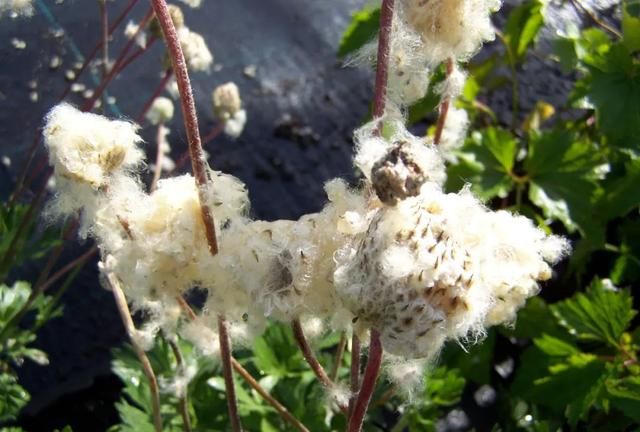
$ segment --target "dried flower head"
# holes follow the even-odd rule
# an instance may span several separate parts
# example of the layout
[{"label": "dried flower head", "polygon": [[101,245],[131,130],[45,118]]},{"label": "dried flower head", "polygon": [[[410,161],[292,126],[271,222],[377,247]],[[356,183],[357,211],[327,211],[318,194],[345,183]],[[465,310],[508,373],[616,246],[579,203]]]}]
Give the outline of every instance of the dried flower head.
[{"label": "dried flower head", "polygon": [[164,97],[157,97],[153,102],[149,110],[146,115],[146,117],[152,125],[157,125],[167,122],[171,120],[174,114],[174,105],[172,101],[168,98]]}]

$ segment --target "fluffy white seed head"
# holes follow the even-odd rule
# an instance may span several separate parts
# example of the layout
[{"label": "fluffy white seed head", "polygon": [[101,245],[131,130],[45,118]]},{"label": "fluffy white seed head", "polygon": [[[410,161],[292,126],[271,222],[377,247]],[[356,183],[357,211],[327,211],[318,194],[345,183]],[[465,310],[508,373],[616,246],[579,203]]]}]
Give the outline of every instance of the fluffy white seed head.
[{"label": "fluffy white seed head", "polygon": [[334,279],[338,293],[346,305],[359,320],[381,332],[385,349],[391,353],[409,358],[432,357],[446,340],[482,336],[485,326],[510,321],[526,299],[537,292],[537,282],[550,278],[549,262],[556,260],[567,250],[566,242],[556,237],[546,235],[526,218],[505,212],[492,212],[486,209],[466,190],[458,194],[443,194],[436,185],[425,184],[418,196],[406,198],[395,205],[379,208],[371,220],[368,230],[336,256],[338,261]]},{"label": "fluffy white seed head", "polygon": [[455,163],[457,160],[456,151],[460,149],[464,143],[469,123],[468,115],[466,110],[454,107],[452,104],[449,108],[442,133],[438,149],[445,160]]},{"label": "fluffy white seed head", "polygon": [[107,184],[109,176],[114,172],[132,168],[138,165],[142,159],[144,153],[137,147],[141,140],[137,133],[137,126],[128,122],[108,119],[98,115],[81,112],[70,105],[63,103],[55,107],[48,113],[43,131],[44,142],[48,149],[50,162],[54,168],[56,176],[80,183],[85,183],[96,189]]},{"label": "fluffy white seed head", "polygon": [[150,123],[154,125],[158,125],[161,123],[165,123],[169,122],[172,118],[174,114],[174,105],[170,98],[162,97],[157,97],[153,102],[146,116]]},{"label": "fluffy white seed head", "polygon": [[500,7],[500,2],[496,0],[402,0],[400,11],[402,20],[421,36],[423,44],[422,52],[426,59],[434,66],[451,57],[462,60],[466,60],[478,50],[483,42],[493,40],[495,36],[489,15]]},{"label": "fluffy white seed head", "polygon": [[245,109],[240,109],[232,116],[228,118],[225,122],[224,126],[224,130],[225,134],[232,138],[238,138],[242,133],[246,124],[247,120],[247,115]]},{"label": "fluffy white seed head", "polygon": [[187,5],[192,8],[198,8],[201,6],[202,2],[202,0],[181,0],[181,2]]},{"label": "fluffy white seed head", "polygon": [[190,30],[185,25],[177,30],[179,40],[181,44],[186,62],[190,69],[197,72],[205,71],[209,71],[213,63],[213,56],[208,47],[204,38],[199,34]]},{"label": "fluffy white seed head", "polygon": [[225,121],[234,116],[238,111],[242,109],[242,102],[238,86],[232,82],[228,82],[218,86],[212,91],[212,101],[214,112],[217,118],[223,121]]}]

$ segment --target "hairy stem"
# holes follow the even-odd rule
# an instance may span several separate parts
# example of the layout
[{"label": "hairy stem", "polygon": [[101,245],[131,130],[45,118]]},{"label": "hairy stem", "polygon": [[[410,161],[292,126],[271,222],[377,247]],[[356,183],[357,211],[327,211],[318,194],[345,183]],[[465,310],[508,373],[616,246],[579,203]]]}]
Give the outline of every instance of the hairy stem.
[{"label": "hairy stem", "polygon": [[115,275],[107,270],[105,273],[107,283],[113,293],[117,308],[135,353],[142,365],[143,371],[148,380],[151,396],[154,427],[157,432],[162,432],[162,422],[160,412],[160,403],[159,390],[157,380],[151,364],[145,352],[137,342],[136,331],[135,327],[127,302],[126,298]]},{"label": "hairy stem", "polygon": [[375,90],[373,106],[373,114],[374,118],[380,118],[384,115],[386,102],[388,75],[390,44],[394,6],[394,0],[383,0],[381,8],[380,26],[377,55],[377,63],[375,85]]},{"label": "hairy stem", "polygon": [[300,432],[309,432],[309,429],[296,418],[278,401],[265,390],[235,358],[231,357],[231,362],[234,369],[257,393],[275,409],[284,420],[288,422]]},{"label": "hairy stem", "polygon": [[209,168],[202,147],[199,131],[195,103],[184,56],[167,4],[165,0],[152,0],[152,4],[163,34],[176,78],[180,96],[182,111],[184,119],[192,165],[193,172],[198,189],[203,220],[210,253],[214,256],[218,250],[213,213],[211,209],[206,203],[206,199],[211,182],[209,178]]},{"label": "hairy stem", "polygon": [[369,352],[367,364],[365,370],[361,387],[349,419],[347,432],[361,432],[364,418],[374,391],[381,364],[383,350],[379,332],[375,329],[371,329]]},{"label": "hairy stem", "polygon": [[350,378],[350,385],[351,397],[349,403],[349,417],[352,414],[356,399],[358,393],[360,388],[360,341],[357,335],[354,333],[352,337],[351,359]]},{"label": "hairy stem", "polygon": [[106,2],[106,0],[98,0],[100,10],[101,26],[102,33],[101,31],[102,42],[101,43],[103,79],[108,74],[109,68],[109,27],[108,12]]},{"label": "hairy stem", "polygon": [[[434,144],[437,145],[440,143],[445,125],[451,102],[451,100],[449,97],[445,97],[440,106],[439,114],[436,126],[436,129],[434,137]],[[454,63],[452,58],[446,59],[446,77],[449,78],[453,72]]]},{"label": "hairy stem", "polygon": [[225,384],[228,412],[233,432],[239,432],[243,431],[238,411],[234,380],[233,381],[232,359],[230,343],[230,339],[228,333],[228,323],[222,315],[218,315],[218,326],[220,349],[223,373]]},{"label": "hairy stem", "polygon": [[336,381],[340,367],[341,366],[347,339],[345,331],[342,331],[339,343],[337,349],[333,367],[330,378],[334,383]]},{"label": "hairy stem", "polygon": [[[191,432],[191,422],[189,413],[188,396],[188,386],[185,385],[184,394],[181,394],[178,400],[178,408],[183,421],[183,432]],[[181,351],[177,343],[169,337],[165,337],[174,355],[178,372],[183,372],[185,367]]]},{"label": "hairy stem", "polygon": [[[292,320],[292,327],[295,339],[305,359],[320,382],[326,389],[334,389],[334,384],[327,374],[322,366],[317,359],[305,336],[299,319]],[[347,407],[342,405],[336,400],[338,407],[343,413],[347,413]]]}]

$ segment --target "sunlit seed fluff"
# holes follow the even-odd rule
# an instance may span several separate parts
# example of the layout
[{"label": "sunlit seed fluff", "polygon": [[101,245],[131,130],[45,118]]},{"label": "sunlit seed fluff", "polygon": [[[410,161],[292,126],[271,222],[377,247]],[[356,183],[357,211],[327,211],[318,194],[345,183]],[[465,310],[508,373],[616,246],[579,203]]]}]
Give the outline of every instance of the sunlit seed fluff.
[{"label": "sunlit seed fluff", "polygon": [[107,183],[109,175],[115,171],[132,168],[139,164],[144,154],[137,146],[142,140],[137,134],[137,126],[128,122],[108,119],[98,115],[81,112],[70,105],[63,103],[53,108],[46,117],[43,132],[44,141],[49,151],[49,158],[57,176],[73,181],[87,184],[94,188],[99,188]]},{"label": "sunlit seed fluff", "polygon": [[208,47],[204,38],[199,34],[190,30],[185,26],[178,29],[178,37],[189,69],[196,72],[209,71],[213,62],[213,56]]},{"label": "sunlit seed fluff", "polygon": [[384,359],[385,364],[384,369],[388,378],[410,403],[417,397],[419,397],[424,385],[425,373],[428,362],[424,359],[407,359],[400,357],[387,354]]},{"label": "sunlit seed fluff", "polygon": [[466,80],[466,75],[464,71],[456,65],[453,65],[451,73],[447,75],[443,81],[435,88],[436,92],[440,94],[443,100],[446,99],[453,100],[462,94]]},{"label": "sunlit seed fluff", "polygon": [[395,205],[378,209],[366,232],[337,256],[338,261],[334,278],[338,294],[359,321],[380,330],[386,351],[409,358],[431,357],[436,354],[446,339],[478,338],[487,326],[511,320],[527,298],[537,293],[538,281],[550,278],[549,263],[559,259],[567,250],[567,242],[555,236],[548,236],[524,217],[514,216],[507,212],[492,212],[486,209],[466,190],[458,194],[443,194],[436,185],[426,184],[418,196],[404,199]]},{"label": "sunlit seed fluff", "polygon": [[129,21],[126,26],[124,30],[124,35],[129,39],[133,39],[135,36],[135,41],[138,46],[145,49],[147,42],[147,35],[145,31],[139,31],[139,25],[133,21]]},{"label": "sunlit seed fluff", "polygon": [[201,5],[202,4],[202,0],[179,0],[183,3],[187,5],[192,8],[199,8]]},{"label": "sunlit seed fluff", "polygon": [[402,0],[400,11],[403,20],[422,37],[423,44],[422,53],[434,66],[450,58],[466,60],[478,50],[483,42],[493,40],[495,36],[493,27],[489,15],[500,7],[500,0]]},{"label": "sunlit seed fluff", "polygon": [[214,112],[217,118],[223,122],[234,116],[242,107],[242,102],[238,86],[232,82],[228,82],[218,86],[212,91],[212,101]]},{"label": "sunlit seed fluff", "polygon": [[146,115],[146,117],[152,125],[157,125],[167,122],[171,120],[174,114],[174,105],[172,101],[168,98],[164,97],[157,97],[153,102],[149,110]]},{"label": "sunlit seed fluff", "polygon": [[460,149],[464,143],[466,136],[469,123],[467,111],[451,105],[448,111],[438,148],[444,159],[455,164],[457,161],[456,151]]}]

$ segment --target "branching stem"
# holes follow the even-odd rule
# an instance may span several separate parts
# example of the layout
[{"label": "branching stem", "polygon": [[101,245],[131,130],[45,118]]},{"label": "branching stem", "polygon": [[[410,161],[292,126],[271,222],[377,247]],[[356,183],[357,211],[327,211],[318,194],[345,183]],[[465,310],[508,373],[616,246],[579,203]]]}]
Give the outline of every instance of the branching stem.
[{"label": "branching stem", "polygon": [[[439,114],[436,126],[436,129],[434,137],[434,144],[436,145],[440,144],[446,121],[450,107],[451,101],[450,97],[446,96],[442,102],[440,106]],[[446,75],[447,79],[452,75],[454,67],[454,62],[452,58],[446,60],[445,68],[446,66]]]},{"label": "branching stem", "polygon": [[113,293],[117,308],[121,317],[123,324],[128,335],[132,346],[138,358],[142,365],[143,371],[148,380],[151,396],[154,427],[156,432],[162,432],[162,422],[160,412],[160,403],[159,390],[157,380],[151,364],[146,354],[137,341],[135,326],[128,306],[126,298],[115,275],[111,272],[107,270],[105,274],[109,287]]}]

